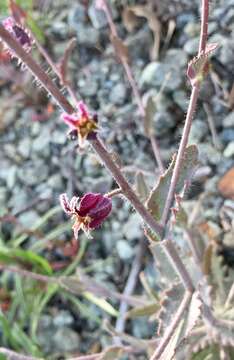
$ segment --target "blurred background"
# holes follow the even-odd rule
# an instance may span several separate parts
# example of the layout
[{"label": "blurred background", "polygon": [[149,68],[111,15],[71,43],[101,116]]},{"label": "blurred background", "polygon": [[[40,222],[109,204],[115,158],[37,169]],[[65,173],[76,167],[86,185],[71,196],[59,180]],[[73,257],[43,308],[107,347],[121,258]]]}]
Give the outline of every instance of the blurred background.
[{"label": "blurred background", "polygon": [[[122,197],[114,198],[112,214],[99,230],[95,231],[91,240],[81,233],[78,240],[74,241],[70,221],[63,213],[59,204],[59,195],[64,192],[78,197],[88,191],[106,193],[116,186],[90,148],[79,149],[76,142],[67,138],[67,128],[60,118],[61,113],[53,101],[35,81],[29,72],[17,65],[17,59],[11,60],[0,42],[0,270],[0,345],[33,356],[60,359],[73,354],[98,352],[104,347],[112,344],[112,337],[103,324],[104,320],[115,327],[119,300],[113,293],[122,293],[143,239],[140,219]],[[144,126],[138,111],[135,99],[121,64],[109,39],[110,31],[105,14],[95,7],[95,1],[78,1],[20,0],[16,2],[25,10],[31,31],[57,65],[61,62],[69,40],[75,37],[75,46],[69,58],[67,70],[69,80],[79,99],[83,99],[99,117],[100,135],[112,150],[114,156],[131,182],[135,182],[136,174],[142,173],[148,186],[154,185],[159,175],[148,138],[144,135]],[[187,63],[197,53],[200,25],[199,0],[157,1],[112,0],[110,4],[111,13],[120,37],[128,48],[128,60],[144,100],[151,96],[157,98],[156,110],[152,118],[155,135],[159,143],[163,160],[167,164],[178,147],[190,92],[190,85],[186,78]],[[225,233],[222,237],[221,252],[228,247],[228,256],[223,255],[229,266],[233,266],[231,230],[224,227],[221,214],[229,207],[228,217],[232,217],[234,190],[233,185],[234,127],[234,5],[233,0],[212,1],[209,28],[209,41],[221,45],[212,57],[210,73],[202,88],[189,142],[197,144],[200,152],[199,170],[187,198],[186,205],[189,210],[199,203],[199,228],[207,238]],[[147,299],[147,288],[154,292],[158,290],[157,279],[159,275],[148,250],[144,248],[139,267],[142,279],[136,281],[133,301]],[[157,325],[150,313],[129,315],[124,331],[137,338],[150,339],[155,335]],[[48,277],[75,276],[90,289],[84,294],[79,287],[74,294],[74,284],[69,282],[36,281],[27,276],[3,270],[9,266],[16,266]],[[10,15],[9,1],[0,0],[0,12],[1,20]],[[33,55],[45,70],[50,69],[34,46]],[[99,289],[97,284],[105,284],[114,297],[106,296],[103,289]],[[177,230],[178,243],[182,246],[181,233]],[[50,75],[60,84],[51,70]],[[138,359],[145,359],[145,355],[138,355]],[[73,287],[73,293],[66,290]]]}]

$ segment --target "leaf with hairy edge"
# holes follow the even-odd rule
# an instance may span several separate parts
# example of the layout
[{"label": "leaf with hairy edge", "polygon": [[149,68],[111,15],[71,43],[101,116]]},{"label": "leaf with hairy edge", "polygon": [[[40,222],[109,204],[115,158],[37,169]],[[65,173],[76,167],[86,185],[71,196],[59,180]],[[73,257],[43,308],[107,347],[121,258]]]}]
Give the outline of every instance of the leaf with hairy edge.
[{"label": "leaf with hairy edge", "polygon": [[136,176],[136,189],[137,193],[143,202],[145,202],[149,194],[149,190],[145,181],[145,179],[143,173],[139,171]]},{"label": "leaf with hairy edge", "polygon": [[150,248],[151,251],[153,255],[156,267],[156,268],[160,273],[160,281],[168,286],[168,284],[179,281],[179,278],[165,252],[163,245],[159,242],[155,243],[155,241],[151,241]]},{"label": "leaf with hairy edge", "polygon": [[154,303],[147,304],[143,306],[137,307],[130,310],[125,314],[126,319],[130,319],[143,316],[149,316],[154,314],[158,311],[160,307],[159,303],[158,303],[152,302]]},{"label": "leaf with hairy edge", "polygon": [[69,59],[74,48],[75,48],[76,44],[77,43],[76,38],[72,38],[68,43],[62,58],[60,61],[59,66],[58,65],[60,72],[64,85],[65,84],[67,83],[67,71]]},{"label": "leaf with hairy edge", "polygon": [[154,101],[153,100],[152,96],[148,98],[147,103],[145,109],[144,126],[144,132],[145,136],[149,137],[152,135],[153,131],[152,125],[153,123],[153,118],[155,114],[156,110],[156,105]]},{"label": "leaf with hairy edge", "polygon": [[[149,197],[147,201],[147,207],[148,209],[157,221],[160,221],[163,211],[165,203],[169,189],[171,181],[172,174],[174,169],[176,158],[175,154],[171,163],[169,167],[165,173],[161,175],[158,182],[151,192]],[[183,189],[185,182],[190,180],[194,172],[194,170],[198,162],[198,150],[196,145],[191,145],[186,148],[184,155],[183,163],[181,167],[179,177],[175,191],[178,194]]]},{"label": "leaf with hairy edge", "polygon": [[170,324],[179,306],[180,305],[184,295],[184,286],[180,283],[176,283],[178,284],[173,284],[170,288],[165,291],[162,296],[161,307],[157,317],[159,323],[158,330],[157,332],[159,336],[163,336],[164,333],[167,328]]}]

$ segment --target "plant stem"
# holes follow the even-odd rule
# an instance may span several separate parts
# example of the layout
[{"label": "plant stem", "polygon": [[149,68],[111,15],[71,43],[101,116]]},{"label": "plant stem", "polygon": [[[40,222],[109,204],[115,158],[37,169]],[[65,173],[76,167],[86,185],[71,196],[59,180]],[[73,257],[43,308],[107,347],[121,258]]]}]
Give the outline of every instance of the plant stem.
[{"label": "plant stem", "polygon": [[135,209],[141,216],[146,224],[160,237],[161,237],[163,229],[155,220],[145,207],[141,202],[130,186],[128,182],[122,174],[121,171],[111,158],[109,153],[101,141],[98,137],[94,139],[89,140],[92,146],[95,151],[99,156],[101,160],[112,175],[117,183],[121,189],[124,195],[131,203]]},{"label": "plant stem", "polygon": [[150,360],[155,360],[160,359],[161,356],[166,348],[174,333],[174,332],[179,324],[179,323],[183,317],[185,312],[191,301],[192,296],[192,292],[186,291],[181,303],[170,325],[166,330],[164,335],[159,345],[156,349],[154,353],[151,357]]},{"label": "plant stem", "polygon": [[41,359],[37,358],[20,354],[6,348],[0,347],[0,354],[1,354],[9,360],[39,360]]},{"label": "plant stem", "polygon": [[175,191],[178,180],[180,174],[180,170],[183,162],[184,152],[186,148],[188,141],[189,135],[191,128],[193,118],[193,114],[195,110],[197,102],[199,91],[199,86],[193,86],[192,91],[186,118],[181,141],[179,147],[178,153],[176,159],[175,165],[172,176],[170,186],[164,208],[161,221],[162,225],[165,226],[167,222],[171,207],[174,200]]},{"label": "plant stem", "polygon": [[[119,53],[120,54],[117,54],[122,64],[131,87],[136,100],[140,115],[143,119],[146,115],[145,110],[141,96],[135,79],[134,78],[132,70],[126,58]],[[151,135],[150,139],[152,148],[153,148],[153,153],[159,168],[161,175],[164,171],[164,168],[162,159],[158,143],[155,137]],[[114,37],[118,37],[118,35],[116,27],[112,19],[111,10],[110,12],[109,6],[106,0],[102,0],[103,6],[102,8],[107,18],[111,32]]]},{"label": "plant stem", "polygon": [[201,19],[201,26],[200,35],[199,48],[198,55],[199,55],[203,52],[205,52],[208,34],[208,27],[209,9],[209,0],[202,0]]},{"label": "plant stem", "polygon": [[[196,106],[200,88],[197,84],[192,87],[192,90],[187,113],[184,127],[181,141],[180,143],[175,165],[168,194],[166,201],[161,221],[162,225],[165,226],[167,222],[172,204],[174,200],[175,191],[179,176],[181,167],[183,162],[184,151],[185,151],[188,141],[192,123],[194,113]],[[205,52],[207,40],[208,30],[209,1],[207,0],[202,0],[202,15],[201,22],[200,41],[199,45],[198,56],[203,52]]]},{"label": "plant stem", "polygon": [[32,73],[40,82],[44,87],[47,92],[55,99],[59,107],[69,114],[74,112],[74,108],[72,106],[63,95],[55,84],[42,68],[35,62],[31,55],[24,51],[22,47],[7,30],[6,31],[4,27],[0,22],[0,36],[4,42],[8,45],[17,56],[28,68]]}]

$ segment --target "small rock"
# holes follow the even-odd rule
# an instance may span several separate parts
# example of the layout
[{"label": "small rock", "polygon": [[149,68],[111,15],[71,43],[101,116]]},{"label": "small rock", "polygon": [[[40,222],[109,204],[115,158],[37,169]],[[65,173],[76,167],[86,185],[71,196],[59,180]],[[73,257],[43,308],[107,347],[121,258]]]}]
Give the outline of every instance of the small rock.
[{"label": "small rock", "polygon": [[79,85],[80,91],[82,95],[88,97],[95,96],[97,93],[98,89],[98,85],[97,81],[95,81],[93,77],[89,77],[91,78],[88,78],[83,81],[79,81]]},{"label": "small rock", "polygon": [[190,143],[198,143],[203,139],[205,138],[208,133],[208,128],[207,123],[203,120],[195,119],[192,125],[192,126],[190,134]]},{"label": "small rock", "polygon": [[59,174],[55,174],[51,176],[50,176],[47,183],[48,183],[48,186],[55,190],[61,190],[63,187],[63,183],[61,177],[61,175]]},{"label": "small rock", "polygon": [[61,145],[64,145],[65,144],[67,140],[66,135],[66,130],[64,131],[55,130],[55,132],[54,130],[50,136],[50,142],[53,143]]},{"label": "small rock", "polygon": [[49,155],[49,148],[50,138],[50,134],[47,128],[45,126],[41,131],[39,136],[33,140],[32,147],[33,151],[38,153],[42,153],[44,156]]},{"label": "small rock", "polygon": [[26,228],[30,228],[38,221],[40,217],[37,213],[36,211],[32,210],[25,212],[20,215],[19,215],[18,219],[22,226]]},{"label": "small rock", "polygon": [[124,224],[123,229],[123,233],[128,240],[131,240],[138,239],[140,234],[141,234],[141,220],[138,214],[131,214],[129,217],[128,221]]},{"label": "small rock", "polygon": [[15,166],[11,166],[7,172],[6,177],[6,183],[8,188],[11,189],[14,187],[16,181],[18,168]]},{"label": "small rock", "polygon": [[112,89],[110,93],[110,94],[109,98],[112,103],[116,105],[120,105],[124,104],[126,97],[127,93],[126,86],[122,83],[117,83]]},{"label": "small rock", "polygon": [[70,352],[75,351],[79,349],[80,341],[79,337],[77,333],[71,329],[67,327],[61,327],[54,333],[53,338],[54,349],[52,350],[55,352]]},{"label": "small rock", "polygon": [[188,61],[188,57],[185,51],[181,49],[177,49],[175,48],[173,49],[169,49],[166,54],[164,61],[165,64],[173,68],[177,68],[178,67],[182,68],[186,66]]},{"label": "small rock", "polygon": [[84,5],[77,3],[71,10],[68,15],[68,23],[69,27],[76,31],[78,24],[84,23],[86,20],[86,10]]},{"label": "small rock", "polygon": [[154,120],[153,124],[155,131],[156,136],[160,136],[167,133],[171,129],[175,126],[175,122],[172,116],[169,112],[165,111],[160,111],[162,112],[156,112],[155,117],[154,115]]},{"label": "small rock", "polygon": [[31,150],[32,144],[30,139],[28,138],[26,138],[24,139],[23,140],[19,142],[18,147],[18,153],[23,156],[22,157],[26,159],[30,157]]},{"label": "small rock", "polygon": [[106,27],[108,23],[108,21],[104,11],[100,9],[97,8],[94,1],[92,5],[90,6],[88,10],[88,14],[92,24],[95,29],[100,29]]},{"label": "small rock", "polygon": [[184,111],[186,112],[188,107],[188,98],[186,93],[184,92],[186,91],[180,90],[175,91],[177,92],[173,92],[173,99],[176,104]]},{"label": "small rock", "polygon": [[18,174],[19,179],[25,184],[30,186],[35,185],[40,183],[48,178],[49,168],[44,162],[38,161],[35,163],[29,162],[25,164],[25,166],[19,169]]},{"label": "small rock", "polygon": [[131,259],[134,253],[134,251],[132,247],[131,247],[127,241],[123,240],[119,240],[116,245],[117,251],[119,255],[119,256],[122,260],[126,260]]},{"label": "small rock", "polygon": [[53,319],[53,325],[56,327],[62,327],[67,325],[71,325],[73,322],[73,318],[70,313],[70,312],[65,310],[61,310]]},{"label": "small rock", "polygon": [[197,53],[199,45],[199,38],[193,38],[189,40],[185,43],[184,47],[184,51],[190,55],[195,55]]},{"label": "small rock", "polygon": [[167,81],[166,82],[165,88],[169,90],[175,90],[181,85],[182,81],[180,70],[169,64],[164,64],[157,62],[153,62],[149,64],[144,68],[140,80],[141,87],[145,84],[157,87],[163,86],[162,85],[168,77],[169,77]]},{"label": "small rock", "polygon": [[88,25],[83,26],[85,25],[80,24],[77,30],[77,40],[79,45],[82,45],[88,47],[93,47],[98,43],[99,39],[99,34],[98,30]]},{"label": "small rock", "polygon": [[227,115],[223,120],[223,126],[226,127],[234,127],[234,111],[233,111]]},{"label": "small rock", "polygon": [[225,149],[223,154],[225,157],[232,158],[234,157],[234,141],[233,141],[229,143]]}]

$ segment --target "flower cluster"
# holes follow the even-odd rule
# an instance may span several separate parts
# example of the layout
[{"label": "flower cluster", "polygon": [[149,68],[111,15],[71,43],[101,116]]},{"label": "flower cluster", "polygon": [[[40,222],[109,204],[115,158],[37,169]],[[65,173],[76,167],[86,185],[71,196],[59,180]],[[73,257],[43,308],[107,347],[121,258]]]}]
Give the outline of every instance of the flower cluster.
[{"label": "flower cluster", "polygon": [[[30,52],[33,44],[33,41],[29,33],[22,25],[17,23],[12,17],[8,17],[2,21],[2,23],[5,28],[18,42],[24,49],[26,52]],[[13,57],[15,56],[10,49],[6,49],[10,52]]]},{"label": "flower cluster", "polygon": [[88,236],[91,229],[92,230],[99,227],[108,216],[110,214],[112,207],[111,199],[99,193],[86,193],[80,200],[79,205],[78,202],[79,198],[75,196],[69,201],[66,194],[60,194],[60,202],[63,209],[65,213],[72,217],[75,221],[73,227],[74,235],[77,239],[79,230],[82,229]]},{"label": "flower cluster", "polygon": [[98,128],[97,121],[96,117],[89,114],[87,107],[82,100],[77,105],[77,111],[72,114],[63,113],[62,116],[63,121],[70,127],[71,131],[72,134],[76,133],[78,137],[79,145],[82,146],[87,137],[97,132]]}]

